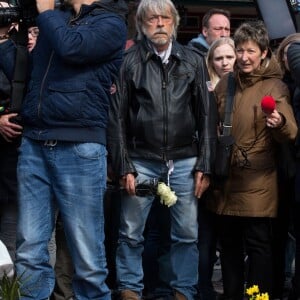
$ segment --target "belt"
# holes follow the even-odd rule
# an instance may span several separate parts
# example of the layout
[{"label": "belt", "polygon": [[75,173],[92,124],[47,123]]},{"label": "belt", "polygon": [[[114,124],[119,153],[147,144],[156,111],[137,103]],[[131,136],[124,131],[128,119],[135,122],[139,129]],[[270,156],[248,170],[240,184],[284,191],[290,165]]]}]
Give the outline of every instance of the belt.
[{"label": "belt", "polygon": [[58,141],[56,140],[48,139],[50,140],[45,140],[44,142],[44,146],[51,147],[55,147],[57,145]]}]

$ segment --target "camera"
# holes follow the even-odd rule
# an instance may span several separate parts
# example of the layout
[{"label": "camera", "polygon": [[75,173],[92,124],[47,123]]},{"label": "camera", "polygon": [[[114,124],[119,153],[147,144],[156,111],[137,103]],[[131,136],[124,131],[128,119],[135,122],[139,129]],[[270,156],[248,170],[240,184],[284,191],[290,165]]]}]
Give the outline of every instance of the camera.
[{"label": "camera", "polygon": [[[6,26],[14,22],[22,23],[29,27],[35,25],[35,19],[38,14],[36,7],[36,3],[35,0],[8,0],[6,6],[0,4],[0,26]],[[55,7],[59,8],[63,0],[55,0]]]},{"label": "camera", "polygon": [[7,6],[1,5],[0,6],[0,26],[6,26],[14,22],[23,23],[28,27],[34,25],[36,16],[37,16],[38,12],[37,12],[35,0],[10,0],[7,2]]}]

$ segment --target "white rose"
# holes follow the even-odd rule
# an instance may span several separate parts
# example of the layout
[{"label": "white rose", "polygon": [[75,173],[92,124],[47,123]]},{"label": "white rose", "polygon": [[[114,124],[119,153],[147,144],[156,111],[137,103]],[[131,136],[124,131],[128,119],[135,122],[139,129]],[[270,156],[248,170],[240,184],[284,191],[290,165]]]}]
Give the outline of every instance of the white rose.
[{"label": "white rose", "polygon": [[172,189],[164,183],[162,182],[161,182],[158,184],[157,193],[160,197],[160,200],[161,204],[167,205],[169,207],[175,204],[177,200],[177,196],[176,196],[174,191],[170,190]]}]

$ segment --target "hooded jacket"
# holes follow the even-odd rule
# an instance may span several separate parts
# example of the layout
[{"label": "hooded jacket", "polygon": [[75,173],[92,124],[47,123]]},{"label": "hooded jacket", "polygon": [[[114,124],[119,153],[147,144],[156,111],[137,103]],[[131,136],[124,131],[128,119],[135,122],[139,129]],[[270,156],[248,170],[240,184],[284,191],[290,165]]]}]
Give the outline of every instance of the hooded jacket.
[{"label": "hooded jacket", "polygon": [[192,39],[188,44],[188,45],[196,48],[200,51],[205,55],[206,55],[210,47],[207,42],[203,34],[199,34],[197,38]]},{"label": "hooded jacket", "polygon": [[[258,70],[251,74],[243,74],[236,70],[235,75],[236,89],[232,117],[232,134],[235,139],[232,158],[230,176],[225,185],[214,188],[214,199],[207,204],[216,214],[247,217],[276,217],[278,202],[276,148],[277,143],[294,140],[297,132],[297,127],[289,100],[289,92],[287,87],[281,80],[281,70],[276,60],[273,56],[264,60],[264,61]],[[261,109],[261,100],[265,95],[270,95],[276,100],[276,108],[282,116],[283,124],[280,128],[270,128],[266,126],[265,116]],[[220,117],[223,119],[227,89],[228,75],[220,80],[215,90]]]},{"label": "hooded jacket", "polygon": [[[52,139],[65,141],[106,143],[106,129],[108,118],[108,110],[110,98],[110,88],[116,77],[123,57],[123,51],[126,40],[125,8],[122,4],[122,0],[116,1],[103,0],[89,5],[82,5],[79,13],[75,15],[73,9],[59,10],[49,10],[39,14],[36,21],[40,31],[36,46],[32,53],[32,69],[28,86],[21,113],[24,124],[24,136],[38,140]],[[0,45],[1,56],[0,62],[11,80],[12,78],[15,46],[11,40]]]},{"label": "hooded jacket", "polygon": [[108,144],[115,175],[122,176],[128,173],[137,173],[130,158],[141,158],[166,161],[196,156],[198,160],[195,166],[195,170],[210,174],[212,170],[212,166],[214,159],[216,136],[216,119],[217,115],[214,96],[206,89],[206,82],[208,75],[204,58],[193,50],[173,41],[171,53],[168,64],[164,65],[161,60],[148,45],[147,40],[142,40],[128,50],[121,68],[120,76],[117,86],[117,92],[112,102],[110,114],[110,122],[108,130]]}]

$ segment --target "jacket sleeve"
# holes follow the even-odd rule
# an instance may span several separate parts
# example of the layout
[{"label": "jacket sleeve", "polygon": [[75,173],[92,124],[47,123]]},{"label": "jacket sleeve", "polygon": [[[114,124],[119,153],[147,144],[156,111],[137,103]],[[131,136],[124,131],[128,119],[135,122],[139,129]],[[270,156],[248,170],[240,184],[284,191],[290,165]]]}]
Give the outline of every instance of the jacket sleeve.
[{"label": "jacket sleeve", "polygon": [[127,128],[126,127],[126,117],[128,114],[128,105],[130,94],[130,90],[129,83],[126,79],[126,72],[125,61],[121,68],[119,77],[116,84],[116,93],[112,97],[110,106],[108,130],[107,137],[108,155],[113,172],[115,176],[120,177],[124,176],[125,174],[132,173],[136,176],[137,174],[136,170],[129,156],[127,148],[126,135]]},{"label": "jacket sleeve", "polygon": [[50,43],[56,54],[58,54],[64,61],[75,64],[79,64],[98,63],[116,58],[116,55],[119,55],[120,51],[124,49],[127,33],[126,23],[120,17],[115,14],[111,13],[106,14],[106,16],[100,15],[94,16],[92,22],[85,24],[74,26],[68,26],[63,16],[59,10],[49,10],[40,14],[37,18],[37,24],[40,30]]},{"label": "jacket sleeve", "polygon": [[199,142],[199,153],[197,162],[195,166],[194,171],[200,171],[206,174],[211,174],[213,173],[215,158],[216,149],[217,133],[217,110],[216,101],[213,93],[208,91],[206,82],[209,81],[209,78],[205,62],[204,57],[199,56],[200,60],[198,66],[197,74],[196,79],[196,95],[195,93],[196,101],[197,127]]},{"label": "jacket sleeve", "polygon": [[6,76],[9,80],[10,82],[13,78],[15,63],[16,47],[12,39],[0,44],[0,67],[3,71]]},{"label": "jacket sleeve", "polygon": [[271,129],[272,135],[277,142],[292,141],[296,138],[297,132],[298,131],[297,126],[292,107],[289,100],[290,100],[289,91],[286,85],[281,81],[276,82],[272,90],[272,95],[275,100],[276,98],[276,108],[281,115],[283,119],[283,126],[277,128]]},{"label": "jacket sleeve", "polygon": [[291,44],[288,49],[287,56],[289,68],[293,79],[296,83],[299,88],[300,86],[300,42],[296,42],[292,44]]}]

